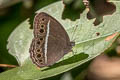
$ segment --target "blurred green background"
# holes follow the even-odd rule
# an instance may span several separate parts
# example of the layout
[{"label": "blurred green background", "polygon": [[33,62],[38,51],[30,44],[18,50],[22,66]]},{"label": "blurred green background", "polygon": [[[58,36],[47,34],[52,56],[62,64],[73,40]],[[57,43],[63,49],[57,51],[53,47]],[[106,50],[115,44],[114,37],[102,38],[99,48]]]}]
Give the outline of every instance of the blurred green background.
[{"label": "blurred green background", "polygon": [[[33,0],[35,1],[31,0],[20,0],[20,1],[13,3],[9,5],[7,1],[3,4],[7,6],[0,5],[0,64],[7,64],[18,65],[18,64],[16,60],[13,56],[9,54],[6,46],[7,44],[7,40],[12,31],[16,28],[16,26],[20,24],[21,22],[30,17],[34,16],[35,11],[36,11],[41,8],[57,1],[60,1],[58,0]],[[59,80],[63,78],[64,76],[64,79],[68,80],[77,79],[75,80],[80,80],[79,75],[83,70],[87,68],[90,62],[90,61],[74,69],[70,70],[70,71],[53,77],[49,78],[49,79],[50,80]],[[117,45],[116,41],[113,46],[108,50],[107,49],[106,53],[111,53],[108,55],[112,56],[110,55],[117,55],[113,53],[115,53],[115,46]],[[12,69],[10,68],[4,68],[0,67],[0,73],[5,71],[9,69]],[[43,79],[45,80],[48,80],[48,77],[47,79]],[[83,77],[85,76],[83,73]],[[11,0],[7,0],[9,1]]]}]

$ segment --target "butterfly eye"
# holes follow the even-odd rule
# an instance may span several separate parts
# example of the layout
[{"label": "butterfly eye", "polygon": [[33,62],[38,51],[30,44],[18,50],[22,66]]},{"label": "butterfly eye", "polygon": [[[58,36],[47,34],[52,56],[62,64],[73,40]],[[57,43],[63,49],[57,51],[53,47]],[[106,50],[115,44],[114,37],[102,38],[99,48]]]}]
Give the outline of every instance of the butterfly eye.
[{"label": "butterfly eye", "polygon": [[44,31],[44,29],[40,29],[40,32],[43,33]]}]

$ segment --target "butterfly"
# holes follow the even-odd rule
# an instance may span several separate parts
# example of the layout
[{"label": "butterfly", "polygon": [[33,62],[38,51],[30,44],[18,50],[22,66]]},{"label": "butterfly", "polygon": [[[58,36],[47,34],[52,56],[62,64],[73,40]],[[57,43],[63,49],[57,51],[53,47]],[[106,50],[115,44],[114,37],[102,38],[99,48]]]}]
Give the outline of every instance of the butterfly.
[{"label": "butterfly", "polygon": [[31,43],[29,51],[30,53],[30,58],[31,58],[33,63],[37,65],[37,66],[41,68],[42,67],[48,66],[52,65],[58,61],[66,54],[72,51],[72,48],[75,44],[75,42],[70,42],[70,39],[67,33],[61,24],[54,18],[48,14],[44,12],[43,12],[36,14],[36,15],[34,19],[33,26],[33,30],[34,38],[32,39],[32,43]]}]

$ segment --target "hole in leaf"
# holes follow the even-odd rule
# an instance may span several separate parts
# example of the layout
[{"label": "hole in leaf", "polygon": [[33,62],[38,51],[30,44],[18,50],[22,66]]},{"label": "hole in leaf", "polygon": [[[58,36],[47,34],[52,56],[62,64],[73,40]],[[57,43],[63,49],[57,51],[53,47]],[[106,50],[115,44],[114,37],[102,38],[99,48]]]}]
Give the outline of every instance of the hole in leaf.
[{"label": "hole in leaf", "polygon": [[107,1],[109,0],[89,0],[89,4],[90,2],[89,7],[89,12],[87,14],[87,18],[90,19],[96,18],[94,22],[95,27],[96,26],[103,22],[103,17],[107,15],[112,15],[116,10],[116,5],[114,3],[110,2]]},{"label": "hole in leaf", "polygon": [[101,33],[97,32],[96,35],[99,36],[100,34]]}]

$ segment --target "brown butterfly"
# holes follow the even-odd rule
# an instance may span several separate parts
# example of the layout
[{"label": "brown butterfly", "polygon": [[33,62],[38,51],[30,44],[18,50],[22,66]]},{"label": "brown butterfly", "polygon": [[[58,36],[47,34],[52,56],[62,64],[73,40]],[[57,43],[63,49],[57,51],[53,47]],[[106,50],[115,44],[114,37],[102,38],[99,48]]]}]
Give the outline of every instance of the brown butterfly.
[{"label": "brown butterfly", "polygon": [[72,51],[72,45],[73,47],[75,43],[74,42],[70,42],[70,41],[69,37],[67,33],[60,23],[55,19],[51,16],[46,13],[42,12],[40,13],[39,13],[35,16],[33,25],[34,33],[34,37],[33,39],[29,50],[31,59],[33,60],[31,61],[39,67],[42,67],[51,65],[55,63],[63,57],[63,56],[71,51]]}]

